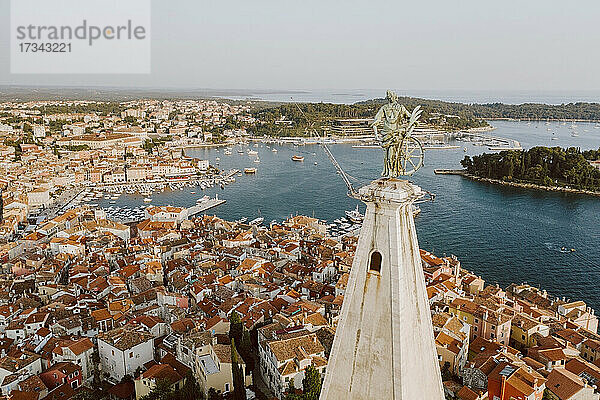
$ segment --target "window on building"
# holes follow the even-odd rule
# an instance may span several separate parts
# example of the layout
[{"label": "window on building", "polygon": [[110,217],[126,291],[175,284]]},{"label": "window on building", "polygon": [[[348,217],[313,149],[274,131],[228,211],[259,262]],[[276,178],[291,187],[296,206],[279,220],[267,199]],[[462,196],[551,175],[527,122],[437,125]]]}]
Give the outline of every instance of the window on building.
[{"label": "window on building", "polygon": [[525,335],[522,335],[522,340],[525,340]]},{"label": "window on building", "polygon": [[132,352],[129,353],[129,358],[133,358],[134,353]]},{"label": "window on building", "polygon": [[478,327],[475,326],[474,329],[475,333],[476,332],[478,331]]},{"label": "window on building", "polygon": [[474,321],[476,323],[478,323],[479,322],[477,318],[475,318]]},{"label": "window on building", "polygon": [[230,384],[229,383],[225,383],[225,392],[229,392],[230,388]]},{"label": "window on building", "polygon": [[371,255],[370,261],[370,265],[369,270],[372,271],[376,272],[380,272],[381,268],[382,256],[378,251],[374,251]]}]

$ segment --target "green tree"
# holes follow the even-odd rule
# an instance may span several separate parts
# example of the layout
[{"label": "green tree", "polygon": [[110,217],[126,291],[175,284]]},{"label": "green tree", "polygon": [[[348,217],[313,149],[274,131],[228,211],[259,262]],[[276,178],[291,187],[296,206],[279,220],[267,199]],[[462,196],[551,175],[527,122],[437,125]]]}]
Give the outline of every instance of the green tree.
[{"label": "green tree", "polygon": [[321,389],[321,378],[320,374],[316,368],[311,365],[306,368],[304,373],[303,386],[303,400],[318,400],[320,395]]},{"label": "green tree", "polygon": [[303,395],[296,394],[296,390],[294,384],[294,380],[292,377],[288,383],[288,388],[287,386],[285,400],[301,400],[303,399]]},{"label": "green tree", "polygon": [[107,396],[102,394],[97,391],[88,390],[82,389],[84,390],[80,390],[70,399],[77,400],[103,400],[108,398]]},{"label": "green tree", "polygon": [[234,389],[233,394],[233,400],[246,400],[246,393],[244,381],[244,375],[241,366],[239,365],[238,354],[235,345],[235,340],[231,338],[231,357],[232,365],[233,385]]},{"label": "green tree", "polygon": [[141,397],[140,400],[173,400],[174,396],[174,392],[171,386],[170,382],[162,380],[157,382],[155,387],[146,395]]},{"label": "green tree", "polygon": [[242,322],[240,319],[239,314],[235,311],[233,311],[230,316],[230,328],[229,335],[230,339],[234,340],[238,343],[243,343],[243,337],[244,327]]},{"label": "green tree", "polygon": [[247,370],[251,371],[254,369],[254,365],[253,350],[251,341],[250,336],[250,332],[243,328],[242,340],[240,348],[240,353],[246,364]]},{"label": "green tree", "polygon": [[441,369],[442,380],[445,381],[452,380],[452,373],[450,370],[450,364],[447,362],[445,362]]},{"label": "green tree", "polygon": [[190,399],[204,399],[204,394],[200,385],[195,378],[192,372],[190,370],[185,378],[185,382],[183,386],[179,392],[178,390],[178,398],[183,400]]},{"label": "green tree", "polygon": [[221,398],[221,397],[218,393],[215,388],[210,388],[208,391],[208,400],[220,400]]}]

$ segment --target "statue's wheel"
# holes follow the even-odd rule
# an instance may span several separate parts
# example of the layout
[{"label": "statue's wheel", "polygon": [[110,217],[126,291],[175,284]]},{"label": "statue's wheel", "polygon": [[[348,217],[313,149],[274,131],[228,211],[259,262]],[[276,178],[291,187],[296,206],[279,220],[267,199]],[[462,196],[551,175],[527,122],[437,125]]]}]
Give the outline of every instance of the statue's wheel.
[{"label": "statue's wheel", "polygon": [[399,164],[399,168],[402,175],[412,175],[423,166],[424,150],[420,141],[413,137],[409,136],[402,139],[399,148],[398,160]]}]

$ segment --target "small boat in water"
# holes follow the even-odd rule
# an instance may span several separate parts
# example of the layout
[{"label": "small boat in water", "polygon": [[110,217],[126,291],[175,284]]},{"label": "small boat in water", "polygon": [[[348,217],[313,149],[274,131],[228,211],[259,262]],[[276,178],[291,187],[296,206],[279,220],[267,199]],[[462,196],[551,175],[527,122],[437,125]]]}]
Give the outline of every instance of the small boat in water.
[{"label": "small boat in water", "polygon": [[255,168],[245,168],[244,171],[245,174],[255,174],[257,171],[257,169]]},{"label": "small boat in water", "polygon": [[264,222],[264,218],[263,217],[259,217],[254,219],[248,224],[253,225],[259,225],[263,223]]},{"label": "small boat in water", "polygon": [[257,155],[258,153],[257,151],[253,150],[249,150],[248,153],[248,155]]},{"label": "small boat in water", "polygon": [[206,195],[201,198],[200,198],[195,202],[200,203],[206,202],[211,199],[210,198],[208,195]]},{"label": "small boat in water", "polygon": [[152,201],[152,198],[144,198],[144,200],[143,201],[147,203],[148,203]]},{"label": "small boat in water", "polygon": [[295,155],[290,158],[294,161],[300,162],[304,161],[304,157],[303,156]]}]

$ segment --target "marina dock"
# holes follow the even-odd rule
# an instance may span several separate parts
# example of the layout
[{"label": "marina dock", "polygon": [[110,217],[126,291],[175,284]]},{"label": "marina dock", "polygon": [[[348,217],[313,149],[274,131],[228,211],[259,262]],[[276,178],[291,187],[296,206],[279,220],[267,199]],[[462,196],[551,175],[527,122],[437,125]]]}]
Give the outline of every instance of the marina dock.
[{"label": "marina dock", "polygon": [[207,210],[218,206],[222,204],[226,203],[226,200],[217,198],[218,196],[214,199],[210,199],[202,202],[194,206],[188,208],[188,219],[203,212]]},{"label": "marina dock", "polygon": [[[455,145],[446,145],[440,144],[430,145],[426,144],[422,146],[424,150],[440,150],[459,149],[460,147],[461,146]],[[366,148],[381,149],[381,145],[377,144],[366,144],[364,145],[352,145],[353,148],[362,148],[362,149]]]},{"label": "marina dock", "polygon": [[466,173],[466,171],[462,169],[435,169],[434,172],[437,175],[459,175],[464,176]]},{"label": "marina dock", "polygon": [[470,143],[474,145],[487,146],[489,151],[517,150],[521,150],[522,147],[519,141],[512,139],[505,138],[482,133],[480,132],[461,132],[456,138],[456,140]]}]

